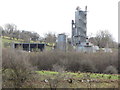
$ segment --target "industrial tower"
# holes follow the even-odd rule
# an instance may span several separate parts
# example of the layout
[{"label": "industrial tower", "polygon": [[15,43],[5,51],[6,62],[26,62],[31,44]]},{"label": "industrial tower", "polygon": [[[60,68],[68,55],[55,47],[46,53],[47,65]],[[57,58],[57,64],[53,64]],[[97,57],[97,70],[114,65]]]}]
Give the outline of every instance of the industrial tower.
[{"label": "industrial tower", "polygon": [[76,21],[72,20],[72,45],[77,46],[75,45],[79,45],[83,42],[86,42],[87,35],[86,37],[87,29],[87,5],[85,8],[85,11],[81,10],[78,6],[76,9],[75,14],[75,20]]}]

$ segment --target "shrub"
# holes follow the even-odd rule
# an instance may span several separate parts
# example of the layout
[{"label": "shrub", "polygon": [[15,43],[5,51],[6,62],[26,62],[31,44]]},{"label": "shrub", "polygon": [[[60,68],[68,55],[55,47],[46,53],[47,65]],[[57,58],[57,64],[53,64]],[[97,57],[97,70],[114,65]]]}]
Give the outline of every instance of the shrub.
[{"label": "shrub", "polygon": [[67,66],[67,70],[70,71],[75,72],[80,70],[80,62],[78,61],[73,61],[73,60],[69,62]]},{"label": "shrub", "polygon": [[93,62],[89,60],[82,60],[80,64],[80,71],[85,72],[96,72],[96,70]]},{"label": "shrub", "polygon": [[4,47],[10,47],[10,43],[6,42],[4,43]]},{"label": "shrub", "polygon": [[53,69],[53,65],[57,64],[61,67],[64,67],[65,70],[70,71],[77,72],[75,71],[90,72],[94,72],[103,73],[105,68],[110,65],[111,65],[111,64],[115,66],[115,68],[118,68],[118,60],[116,51],[115,53],[86,53],[72,52],[74,51],[70,52],[66,52],[52,51],[46,51],[44,52],[36,52],[38,53],[34,52],[30,53],[30,57],[29,61],[33,66],[38,68],[40,70],[51,70]]},{"label": "shrub", "polygon": [[2,71],[3,87],[8,88],[19,88],[23,86],[26,81],[33,79],[33,68],[29,62],[28,63],[29,58],[27,53],[25,52],[21,52],[17,50],[9,49],[3,49],[2,58],[2,70],[4,71]]},{"label": "shrub", "polygon": [[61,73],[65,71],[64,67],[61,66],[57,64],[54,64],[53,66],[53,70],[57,72],[60,72]]},{"label": "shrub", "polygon": [[[6,48],[8,49],[3,48],[2,57],[2,69],[3,73],[2,75],[3,81],[2,86],[3,84],[3,88],[8,88],[13,87],[11,88],[28,87],[35,87],[31,85],[35,82],[40,78],[36,73],[35,75],[34,70],[38,69],[39,70],[52,70],[60,72],[67,71],[75,72],[79,71],[84,72],[92,72],[105,73],[112,74],[117,73],[118,66],[118,62],[117,53],[88,53],[70,52],[49,51],[39,52],[35,52],[27,53],[29,52],[24,52],[21,50],[15,50]],[[56,80],[58,80],[58,76],[56,76]],[[52,81],[54,81],[53,79]]]},{"label": "shrub", "polygon": [[118,73],[117,69],[113,66],[108,66],[108,68],[107,66],[104,72],[104,73],[109,74],[117,74]]}]

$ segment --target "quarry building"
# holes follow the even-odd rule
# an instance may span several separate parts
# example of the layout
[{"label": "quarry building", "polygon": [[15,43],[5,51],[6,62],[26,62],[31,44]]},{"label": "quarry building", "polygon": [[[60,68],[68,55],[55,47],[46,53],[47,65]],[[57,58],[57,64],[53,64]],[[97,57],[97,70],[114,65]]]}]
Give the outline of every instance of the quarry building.
[{"label": "quarry building", "polygon": [[[78,6],[75,11],[75,20],[72,20],[71,27],[72,25],[71,41],[71,45],[75,51],[82,52],[95,52],[99,50],[99,47],[98,46],[94,46],[93,44],[89,42],[89,40],[87,36],[87,6],[85,6],[85,10],[81,10],[79,6]],[[58,34],[57,43],[57,49],[64,51],[66,51],[67,47],[66,49],[67,46],[66,45],[67,39],[65,38],[67,38],[65,34]]]},{"label": "quarry building", "polygon": [[74,45],[78,45],[82,42],[85,42],[87,37],[86,35],[87,29],[87,24],[86,26],[87,22],[87,5],[85,8],[85,11],[81,10],[80,7],[77,7],[75,13],[75,20],[76,21],[72,20],[72,38],[71,36],[72,40],[72,44]]},{"label": "quarry building", "polygon": [[20,48],[25,51],[37,51],[34,49],[37,49],[39,51],[43,51],[45,48],[46,44],[40,43],[12,43],[12,48]]},{"label": "quarry building", "polygon": [[87,6],[85,6],[85,10],[80,10],[82,9],[78,6],[76,9],[75,14],[75,20],[72,20],[72,30],[71,43],[74,48],[75,46],[75,50],[81,52],[94,52],[99,51],[99,47],[98,46],[94,46],[90,41],[89,43],[89,40],[87,36]]},{"label": "quarry building", "polygon": [[67,49],[66,50],[67,44],[67,35],[66,37],[65,33],[60,33],[62,34],[58,34],[57,43],[57,49],[62,51],[66,51]]}]

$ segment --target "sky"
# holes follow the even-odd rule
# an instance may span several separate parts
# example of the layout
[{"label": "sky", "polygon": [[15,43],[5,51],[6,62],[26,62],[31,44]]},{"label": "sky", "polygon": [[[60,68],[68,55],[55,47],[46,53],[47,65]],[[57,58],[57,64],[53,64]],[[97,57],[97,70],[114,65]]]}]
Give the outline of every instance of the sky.
[{"label": "sky", "polygon": [[118,41],[118,1],[120,0],[0,0],[0,25],[3,26],[7,23],[12,23],[16,25],[19,30],[23,30],[32,31],[39,33],[42,36],[44,36],[44,34],[50,32],[58,34],[61,33],[66,33],[70,38],[71,34],[71,20],[74,20],[75,18],[75,10],[78,5],[82,10],[86,10],[85,9],[86,4],[88,8],[86,9],[88,10],[87,17],[87,35],[89,36],[93,36],[100,30],[108,30],[112,35],[115,41]]}]

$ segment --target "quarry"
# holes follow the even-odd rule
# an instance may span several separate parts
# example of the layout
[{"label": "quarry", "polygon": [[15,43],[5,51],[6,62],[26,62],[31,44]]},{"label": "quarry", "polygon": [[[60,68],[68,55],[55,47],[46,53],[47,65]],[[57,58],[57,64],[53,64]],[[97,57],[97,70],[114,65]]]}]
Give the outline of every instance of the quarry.
[{"label": "quarry", "polygon": [[[110,34],[105,32],[106,33],[102,32],[103,36],[102,40],[97,43],[95,42],[97,35],[95,37],[91,37],[86,33],[88,32],[87,25],[87,15],[88,13],[87,6],[85,6],[85,10],[81,9],[78,5],[75,10],[75,16],[74,20],[70,19],[70,28],[69,33],[71,33],[69,38],[67,33],[62,32],[62,31],[56,35],[55,34],[47,33],[44,37],[40,37],[39,34],[34,32],[22,30],[17,29],[15,25],[13,24],[8,24],[3,28],[2,33],[0,40],[2,41],[1,46],[2,44],[2,51],[1,55],[2,59],[2,69],[1,67],[2,75],[2,87],[6,89],[7,88],[41,88],[45,88],[45,90],[48,88],[52,90],[56,90],[60,88],[66,88],[73,90],[75,87],[75,89],[84,88],[89,89],[95,88],[93,89],[102,88],[112,88],[115,90],[119,87],[118,80],[120,76],[119,75],[118,54],[118,49],[114,41],[112,43],[112,40]],[[98,40],[101,39],[98,34]]]},{"label": "quarry", "polygon": [[[88,52],[92,52],[92,53],[100,51],[100,50],[99,46],[97,46],[90,42],[88,37],[87,34],[87,6],[85,6],[85,10],[81,10],[79,6],[77,8],[76,6],[75,15],[75,20],[72,20],[71,25],[71,41],[70,45],[73,49],[73,50],[78,52],[82,52],[86,53],[86,52],[90,53]],[[18,46],[22,47],[23,50],[29,51],[33,51],[33,49],[37,48],[39,52],[40,51],[46,50],[45,49],[45,47],[50,45],[46,44],[48,43],[12,43],[12,47],[11,45],[12,48],[17,48]],[[52,49],[56,50],[55,49],[62,51],[65,51],[65,53],[68,49],[67,39],[67,35],[66,34],[61,32],[62,33],[58,34],[56,41],[56,44],[52,46]],[[112,51],[108,46],[107,48],[103,48],[102,51],[105,52],[112,52]]]}]

